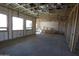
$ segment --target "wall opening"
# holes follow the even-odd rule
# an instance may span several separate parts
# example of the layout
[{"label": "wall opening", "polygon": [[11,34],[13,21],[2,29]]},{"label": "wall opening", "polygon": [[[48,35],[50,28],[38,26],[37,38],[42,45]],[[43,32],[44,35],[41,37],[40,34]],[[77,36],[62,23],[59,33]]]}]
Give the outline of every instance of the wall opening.
[{"label": "wall opening", "polygon": [[7,29],[7,15],[3,14],[0,14],[0,31],[8,30]]},{"label": "wall opening", "polygon": [[32,21],[30,20],[26,20],[26,30],[32,30]]},{"label": "wall opening", "polygon": [[23,30],[23,19],[22,18],[14,17],[11,19],[13,20],[12,23],[13,23],[12,30]]}]

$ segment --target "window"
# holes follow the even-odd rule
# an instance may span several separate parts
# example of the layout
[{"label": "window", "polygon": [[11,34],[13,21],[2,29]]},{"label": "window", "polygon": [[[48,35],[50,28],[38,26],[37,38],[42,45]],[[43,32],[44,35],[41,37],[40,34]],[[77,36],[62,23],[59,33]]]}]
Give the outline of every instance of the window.
[{"label": "window", "polygon": [[15,30],[23,30],[23,19],[22,18],[14,17],[13,18],[13,22],[12,20],[13,24],[12,29]]},{"label": "window", "polygon": [[7,30],[7,15],[3,14],[0,14],[0,31],[3,30]]},{"label": "window", "polygon": [[30,20],[26,20],[26,30],[31,30],[32,28],[32,21]]}]

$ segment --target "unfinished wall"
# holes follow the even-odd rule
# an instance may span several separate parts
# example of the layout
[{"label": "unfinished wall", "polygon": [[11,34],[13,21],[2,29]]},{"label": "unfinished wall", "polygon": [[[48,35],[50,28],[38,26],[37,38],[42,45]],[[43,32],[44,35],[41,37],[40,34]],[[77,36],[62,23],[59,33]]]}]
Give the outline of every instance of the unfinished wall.
[{"label": "unfinished wall", "polygon": [[78,21],[78,10],[79,12],[78,8],[78,4],[76,4],[72,9],[70,13],[69,12],[69,16],[67,22],[67,26],[66,29],[67,29],[66,33],[67,31],[66,35],[66,39],[68,44],[71,51],[73,51],[75,47],[76,35],[76,33],[79,31],[76,31],[77,26],[78,24],[77,25]]},{"label": "unfinished wall", "polygon": [[73,50],[77,53],[79,54],[79,4],[77,4],[76,13],[76,20],[77,18],[75,30],[74,40],[73,45],[74,43],[73,47]]},{"label": "unfinished wall", "polygon": [[[36,29],[35,24],[35,20],[37,20],[33,17],[21,14],[20,12],[18,16],[18,12],[14,11],[15,10],[8,9],[4,7],[0,6],[0,13],[5,14],[9,17],[7,19],[8,23],[7,26],[8,24],[7,31],[0,31],[0,41],[8,40],[11,39],[19,37],[23,37],[23,36],[35,34],[35,27]],[[14,16],[18,17],[23,18],[24,24],[23,26],[24,30],[12,30],[12,17]],[[25,20],[32,20],[33,24],[32,22],[33,26],[32,30],[27,31],[26,29],[26,25],[25,22],[26,24]]]},{"label": "unfinished wall", "polygon": [[[43,15],[42,17],[40,16],[39,18],[37,18],[37,27],[40,28],[41,30],[50,30],[53,29],[53,30],[58,30],[58,21],[57,21],[57,17],[56,16],[52,16],[52,15],[51,16],[50,15]],[[52,17],[51,16],[52,16]]]},{"label": "unfinished wall", "polygon": [[[43,29],[46,30],[44,29],[49,30],[55,30],[61,33],[66,34],[66,24],[69,12],[70,12],[70,9],[64,9],[62,10],[57,10],[56,12],[48,14],[44,14],[38,17],[37,20],[37,27],[42,29],[43,31]],[[62,13],[62,11],[63,11],[63,12]]]}]

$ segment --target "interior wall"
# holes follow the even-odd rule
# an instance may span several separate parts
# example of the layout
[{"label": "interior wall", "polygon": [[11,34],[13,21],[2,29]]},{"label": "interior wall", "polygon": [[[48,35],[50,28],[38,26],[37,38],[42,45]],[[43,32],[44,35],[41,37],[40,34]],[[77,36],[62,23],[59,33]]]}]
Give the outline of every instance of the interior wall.
[{"label": "interior wall", "polygon": [[39,28],[43,31],[49,30],[48,31],[54,30],[58,31],[58,26],[57,15],[43,15],[38,18],[37,19],[37,23],[36,21],[37,27],[38,28]]},{"label": "interior wall", "polygon": [[[79,54],[79,16],[78,18],[76,30],[75,39],[75,51],[76,49]],[[78,17],[79,15],[79,10],[78,12]],[[79,8],[78,7],[78,9],[79,9]]]},{"label": "interior wall", "polygon": [[[8,19],[8,23],[7,26],[8,24],[7,31],[3,32],[5,31],[1,32],[3,31],[0,31],[0,41],[8,40],[13,39],[19,37],[21,37],[29,35],[35,34],[35,27],[36,29],[35,24],[35,19],[36,21],[35,17],[33,17],[21,14],[20,12],[18,16],[18,12],[15,11],[4,7],[0,6],[0,13],[5,14],[8,16],[7,21]],[[12,24],[13,26],[12,22],[12,18],[13,16],[23,18],[23,24],[24,22],[23,27],[24,30],[12,30]],[[25,21],[28,20],[32,20],[33,24],[33,26],[32,30],[27,31],[26,28],[26,22]]]},{"label": "interior wall", "polygon": [[67,22],[67,26],[66,29],[67,29],[66,33],[67,31],[66,35],[66,39],[68,44],[71,51],[73,51],[75,46],[75,41],[78,42],[76,40],[78,39],[75,39],[79,37],[75,35],[77,34],[75,33],[79,32],[77,30],[78,26],[77,28],[78,22],[78,13],[79,9],[78,11],[78,5],[76,4],[72,9],[70,13],[69,12],[69,16]]},{"label": "interior wall", "polygon": [[8,35],[7,31],[3,32],[0,32],[0,41],[7,40],[8,40],[8,36],[7,33]]},{"label": "interior wall", "polygon": [[67,16],[59,16],[58,21],[59,19],[58,30],[59,32],[64,34],[65,36],[66,26]]},{"label": "interior wall", "polygon": [[79,54],[79,4],[77,4],[76,13],[76,18],[77,22],[76,20],[76,26],[75,31],[74,40],[73,45],[74,43],[73,47],[73,51],[74,51]]},{"label": "interior wall", "polygon": [[[61,13],[55,13],[51,15],[42,15],[39,18],[37,18],[37,22],[36,23],[37,23],[37,27],[42,29],[42,30],[44,29],[44,30],[54,30],[60,33],[66,34],[66,22],[67,22],[68,13],[67,15],[65,13],[67,13],[68,12],[68,10],[65,10],[64,12]],[[70,11],[70,10],[69,11]]]},{"label": "interior wall", "polygon": [[51,29],[58,30],[58,22],[53,21],[49,22],[51,21],[44,21],[46,22],[41,22],[41,25],[40,25],[42,29],[46,29],[51,30]]}]

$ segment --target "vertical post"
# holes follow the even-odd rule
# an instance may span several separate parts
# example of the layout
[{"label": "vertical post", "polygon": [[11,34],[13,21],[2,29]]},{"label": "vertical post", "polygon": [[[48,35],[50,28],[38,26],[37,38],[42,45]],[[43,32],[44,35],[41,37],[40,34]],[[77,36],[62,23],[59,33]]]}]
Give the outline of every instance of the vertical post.
[{"label": "vertical post", "polygon": [[71,35],[71,40],[72,38],[71,42],[71,46],[70,50],[72,51],[74,49],[74,45],[75,37],[75,32],[77,23],[78,17],[78,4],[77,4],[74,10],[75,12],[76,10],[76,12],[75,16],[74,14],[75,18],[74,21],[75,19],[73,31]]},{"label": "vertical post", "polygon": [[8,11],[7,20],[7,28],[8,40],[9,38],[9,9],[8,7]]}]

